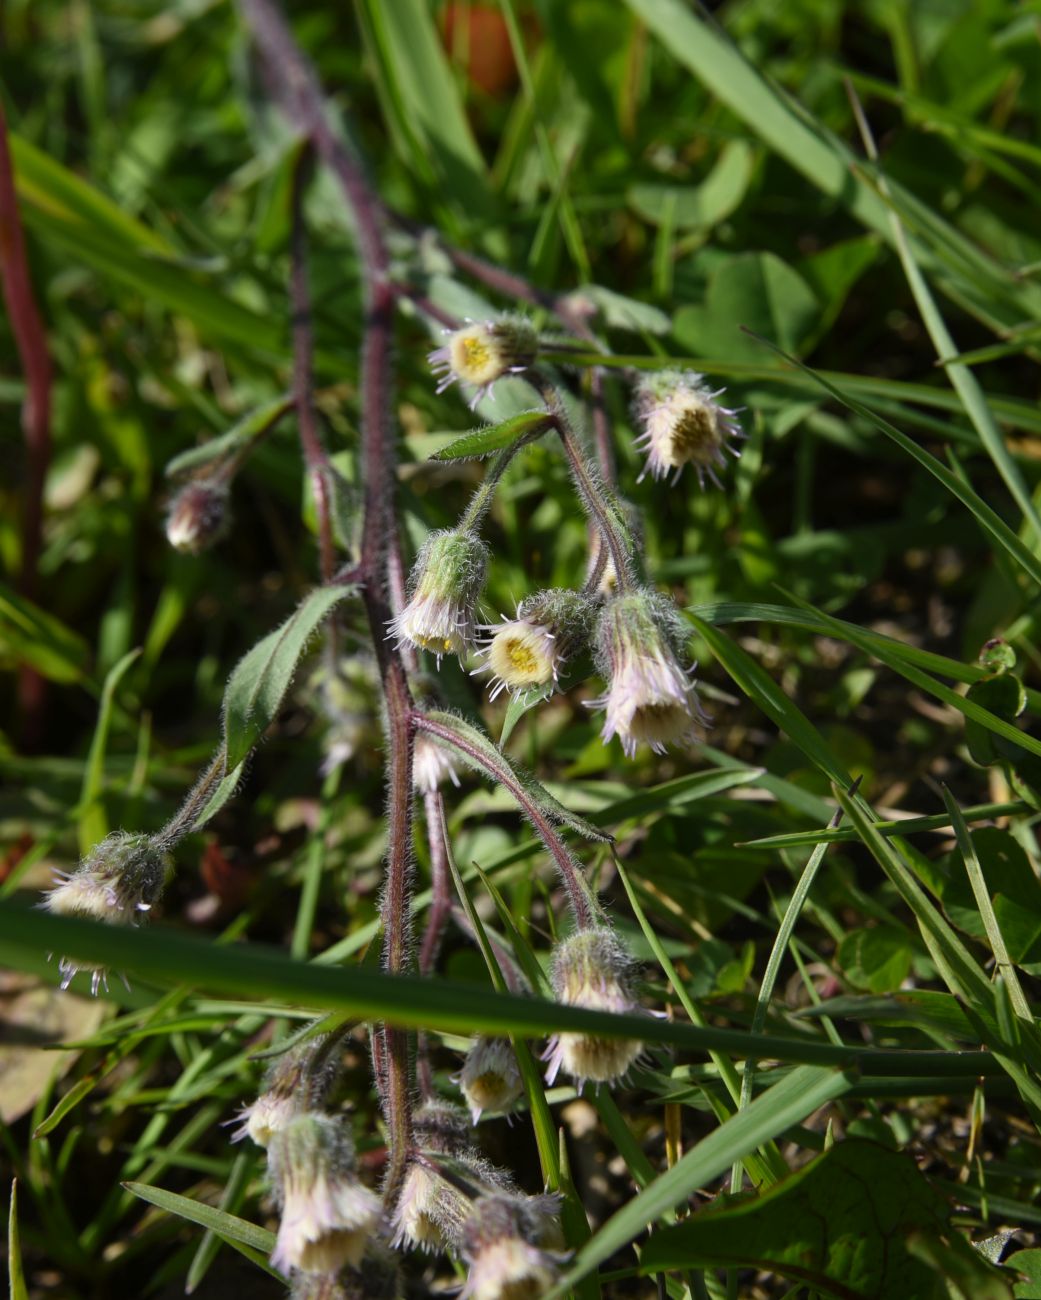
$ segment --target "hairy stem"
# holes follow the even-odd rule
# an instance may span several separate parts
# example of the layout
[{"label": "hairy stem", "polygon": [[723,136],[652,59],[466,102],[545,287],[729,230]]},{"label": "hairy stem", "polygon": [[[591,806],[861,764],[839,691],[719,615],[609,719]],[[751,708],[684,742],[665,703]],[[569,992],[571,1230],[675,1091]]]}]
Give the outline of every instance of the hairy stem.
[{"label": "hairy stem", "polygon": [[[21,562],[18,583],[21,594],[34,601],[38,594],[38,565],[42,542],[43,502],[44,486],[51,453],[50,421],[52,369],[46,336],[32,288],[9,151],[6,119],[0,104],[0,274],[7,311],[26,382],[26,395],[20,413],[26,453],[22,519]],[[34,749],[40,740],[47,683],[35,668],[25,663],[19,669],[18,700],[25,745]]]},{"label": "hairy stem", "polygon": [[[411,886],[412,760],[411,700],[404,662],[385,636],[391,612],[388,597],[388,558],[397,555],[398,539],[395,511],[396,453],[390,417],[392,382],[391,349],[395,297],[388,276],[389,260],[383,237],[386,214],[353,150],[330,128],[324,96],[314,68],[297,46],[274,0],[242,0],[243,13],[263,56],[275,97],[338,181],[352,213],[364,296],[364,330],[361,354],[361,435],[364,489],[360,572],[363,600],[375,648],[385,706],[388,782],[388,841],[382,907],[384,967],[393,974],[406,970],[409,963],[409,906]],[[412,1075],[408,1036],[402,1029],[377,1027],[373,1053],[384,1074],[381,1095],[390,1140],[384,1195],[387,1205],[395,1203],[412,1147]]]},{"label": "hairy stem", "polygon": [[508,791],[523,809],[555,862],[566,890],[577,928],[587,930],[601,919],[600,909],[581,871],[580,866],[548,819],[514,775],[507,763],[492,765],[485,753],[473,746],[449,727],[417,710],[412,716],[415,728],[428,734],[456,749]]},{"label": "hairy stem", "polygon": [[309,144],[305,143],[300,150],[292,175],[291,218],[292,222],[290,291],[292,310],[293,364],[293,393],[301,445],[314,499],[318,523],[320,570],[323,582],[332,581],[336,565],[330,505],[332,467],[317,427],[313,387],[313,326],[307,270],[307,236],[303,213],[303,200],[312,169],[313,157]]}]

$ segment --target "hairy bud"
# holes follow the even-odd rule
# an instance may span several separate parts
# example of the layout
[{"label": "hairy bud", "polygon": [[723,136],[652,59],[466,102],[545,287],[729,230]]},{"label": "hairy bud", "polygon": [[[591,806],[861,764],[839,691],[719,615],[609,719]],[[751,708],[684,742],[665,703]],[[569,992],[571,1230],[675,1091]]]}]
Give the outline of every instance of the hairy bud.
[{"label": "hairy bud", "polygon": [[458,330],[447,332],[447,344],[429,353],[428,360],[438,378],[437,393],[443,392],[453,381],[467,384],[475,390],[471,402],[473,408],[487,394],[497,380],[509,374],[520,373],[533,363],[538,351],[538,338],[531,324],[522,317],[506,316],[494,321],[467,324]]},{"label": "hairy bud", "polygon": [[456,1077],[476,1125],[483,1112],[508,1113],[523,1092],[523,1085],[515,1053],[509,1041],[503,1038],[481,1035],[474,1040],[468,1052],[462,1069]]},{"label": "hairy bud", "polygon": [[398,646],[408,644],[434,654],[439,661],[444,654],[461,655],[475,643],[476,606],[484,583],[488,553],[482,540],[471,532],[455,529],[433,532],[423,545],[411,574],[409,600],[405,608],[390,624],[390,631]]},{"label": "hairy bud", "polygon": [[415,739],[413,762],[413,784],[420,793],[433,793],[448,779],[457,788],[460,783],[456,769],[447,750],[428,736],[421,733]]},{"label": "hairy bud", "polygon": [[226,485],[200,479],[183,487],[171,501],[166,518],[166,533],[168,541],[177,550],[194,556],[210,548],[226,534],[230,525],[230,513],[228,507],[228,493]]},{"label": "hairy bud", "polygon": [[744,437],[733,409],[723,407],[717,400],[725,390],[710,391],[699,373],[670,370],[647,376],[637,386],[635,398],[635,415],[642,432],[635,443],[646,450],[647,461],[641,480],[648,472],[658,479],[675,470],[674,483],[687,463],[693,464],[703,487],[706,474],[717,487],[721,485],[714,468],[725,466],[724,450],[739,456],[734,443]]},{"label": "hairy bud", "polygon": [[[55,914],[77,916],[116,925],[132,924],[149,911],[161,894],[165,879],[164,854],[147,835],[116,832],[101,840],[73,873],[57,872],[61,882],[46,894],[44,905]],[[106,968],[64,957],[60,959],[61,987],[66,988],[80,969],[92,971],[92,992],[96,994],[100,985],[106,982]]]},{"label": "hairy bud", "polygon": [[263,1088],[254,1102],[241,1108],[235,1118],[239,1126],[232,1133],[232,1141],[237,1142],[247,1137],[261,1147],[268,1147],[275,1133],[280,1132],[298,1115],[315,1111],[325,1102],[335,1083],[339,1070],[339,1061],[336,1053],[330,1050],[330,1035],[322,1034],[314,1037],[277,1057],[268,1069]]},{"label": "hairy bud", "polygon": [[555,1202],[552,1197],[527,1197],[505,1194],[491,1194],[476,1200],[462,1231],[461,1255],[469,1268],[468,1280],[461,1294],[471,1300],[537,1300],[551,1289],[559,1279],[562,1256],[547,1247],[560,1241],[554,1216]]},{"label": "hairy bud", "polygon": [[[564,1005],[619,1014],[638,1013],[640,1009],[632,990],[632,960],[611,930],[601,926],[576,932],[560,944],[555,952],[552,976],[555,996]],[[548,1062],[546,1078],[552,1084],[561,1068],[581,1085],[586,1079],[596,1083],[617,1080],[625,1074],[641,1052],[642,1044],[631,1040],[608,1038],[579,1033],[563,1032],[551,1038],[546,1058]]]},{"label": "hairy bud", "polygon": [[632,758],[641,743],[662,754],[669,743],[700,739],[708,720],[698,702],[692,681],[677,659],[685,639],[674,608],[668,599],[646,590],[619,595],[605,603],[596,628],[596,665],[608,681],[607,693],[589,705],[606,710],[602,736],[605,743],[617,734],[626,754]]}]

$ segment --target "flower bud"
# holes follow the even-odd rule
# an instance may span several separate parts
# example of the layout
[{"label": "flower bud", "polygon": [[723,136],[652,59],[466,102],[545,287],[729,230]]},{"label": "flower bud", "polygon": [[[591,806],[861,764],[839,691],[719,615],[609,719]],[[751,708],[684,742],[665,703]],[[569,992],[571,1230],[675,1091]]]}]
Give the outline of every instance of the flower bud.
[{"label": "flower bud", "polygon": [[462,1231],[461,1255],[469,1267],[468,1280],[460,1296],[476,1300],[536,1300],[552,1289],[559,1279],[563,1256],[545,1247],[549,1238],[559,1240],[550,1210],[554,1198],[491,1194],[476,1200]]},{"label": "flower bud", "polygon": [[476,1125],[483,1112],[508,1113],[523,1092],[523,1085],[517,1060],[512,1045],[504,1038],[481,1035],[474,1040],[467,1054],[462,1070],[456,1077]]},{"label": "flower bud", "polygon": [[254,1102],[241,1108],[235,1118],[239,1125],[230,1136],[233,1143],[248,1137],[258,1145],[267,1149],[275,1133],[284,1130],[293,1119],[302,1114],[315,1111],[325,1102],[336,1080],[339,1070],[337,1054],[329,1050],[330,1035],[322,1034],[309,1039],[303,1044],[278,1056],[268,1069],[263,1088]]},{"label": "flower bud", "polygon": [[487,628],[490,636],[484,651],[488,660],[477,672],[489,670],[492,675],[492,700],[503,690],[520,691],[533,687],[542,687],[557,681],[559,672],[568,658],[588,642],[596,606],[589,597],[568,589],[551,589],[535,593],[519,605],[516,618]]},{"label": "flower bud", "polygon": [[187,483],[171,501],[167,514],[166,529],[167,540],[176,550],[196,556],[208,549],[225,535],[230,525],[230,513],[228,509],[228,493],[226,485],[205,480]]},{"label": "flower bud", "polygon": [[721,486],[714,467],[725,467],[724,450],[738,457],[734,441],[744,437],[734,410],[721,406],[717,400],[725,390],[710,391],[699,373],[670,370],[647,376],[637,386],[634,403],[636,420],[642,432],[635,444],[646,449],[647,461],[641,479],[650,473],[657,479],[675,469],[674,484],[687,463],[693,464],[703,487],[706,473],[717,487]]},{"label": "flower bud", "polygon": [[[116,925],[130,924],[149,911],[160,895],[165,881],[164,855],[147,835],[116,832],[101,840],[73,873],[58,872],[61,883],[46,894],[44,905],[55,914],[77,916]],[[79,970],[91,970],[93,994],[103,983],[107,987],[106,968],[62,957],[59,964],[62,989],[66,988]]]},{"label": "flower bud", "polygon": [[356,1175],[354,1144],[343,1121],[335,1116],[311,1112],[296,1116],[271,1136],[268,1148],[268,1170],[282,1213],[272,1262],[284,1271],[294,1268],[311,1273],[335,1273],[347,1265],[357,1268],[380,1221],[381,1205],[379,1197],[361,1184]]},{"label": "flower bud", "polygon": [[413,761],[413,785],[421,793],[431,793],[437,790],[447,777],[456,788],[460,785],[459,777],[447,750],[426,734],[420,733],[415,739]]},{"label": "flower bud", "polygon": [[608,680],[608,691],[589,706],[606,709],[602,737],[605,743],[617,734],[628,757],[633,757],[639,744],[645,744],[658,753],[664,753],[667,744],[701,738],[708,719],[699,705],[691,679],[677,661],[683,647],[684,631],[669,600],[647,590],[618,595],[605,604],[596,629],[597,667]]},{"label": "flower bud", "polygon": [[[631,959],[620,942],[609,929],[601,926],[576,932],[560,944],[555,953],[552,977],[555,996],[564,1005],[619,1014],[639,1013],[640,1009],[632,990]],[[561,1068],[575,1079],[579,1088],[586,1079],[597,1083],[617,1080],[625,1074],[641,1052],[642,1044],[631,1040],[600,1037],[581,1033],[564,1032],[553,1036],[545,1058],[548,1062],[546,1081],[552,1084]]]},{"label": "flower bud", "polygon": [[412,571],[408,604],[389,626],[398,646],[408,644],[435,654],[439,662],[444,654],[461,655],[474,644],[476,604],[484,584],[488,552],[483,542],[473,533],[459,529],[434,532],[428,537],[421,550]]},{"label": "flower bud", "polygon": [[531,324],[524,317],[506,316],[494,321],[467,324],[461,328],[447,333],[447,343],[429,353],[428,359],[432,369],[439,378],[436,392],[441,393],[453,382],[465,383],[475,390],[471,403],[471,409],[489,392],[495,381],[511,373],[520,373],[534,362],[538,349],[538,338]]}]

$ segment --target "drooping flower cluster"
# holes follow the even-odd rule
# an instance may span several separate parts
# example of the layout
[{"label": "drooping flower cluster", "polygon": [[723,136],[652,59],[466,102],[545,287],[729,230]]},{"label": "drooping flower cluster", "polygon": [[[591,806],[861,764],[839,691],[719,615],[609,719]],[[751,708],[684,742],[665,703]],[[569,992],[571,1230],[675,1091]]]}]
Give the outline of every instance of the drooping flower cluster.
[{"label": "drooping flower cluster", "polygon": [[472,1300],[536,1300],[551,1290],[558,1280],[564,1257],[559,1250],[561,1243],[557,1221],[549,1209],[552,1198],[489,1194],[476,1201],[463,1227],[461,1253],[469,1268],[469,1276],[461,1295]]},{"label": "drooping flower cluster", "polygon": [[706,474],[717,487],[721,486],[716,470],[726,465],[724,451],[736,456],[740,454],[735,444],[744,436],[737,420],[738,411],[722,406],[718,401],[724,390],[711,391],[699,373],[668,370],[645,377],[637,386],[634,401],[635,418],[642,432],[635,443],[646,451],[647,461],[641,478],[649,473],[658,480],[673,471],[673,483],[677,481],[685,465],[692,464],[703,487]]},{"label": "drooping flower cluster", "polygon": [[514,619],[487,626],[488,638],[484,651],[485,661],[475,672],[490,671],[492,679],[491,699],[505,690],[515,692],[544,687],[558,682],[560,672],[570,657],[587,645],[597,605],[592,598],[577,591],[559,588],[534,593],[520,602]]}]

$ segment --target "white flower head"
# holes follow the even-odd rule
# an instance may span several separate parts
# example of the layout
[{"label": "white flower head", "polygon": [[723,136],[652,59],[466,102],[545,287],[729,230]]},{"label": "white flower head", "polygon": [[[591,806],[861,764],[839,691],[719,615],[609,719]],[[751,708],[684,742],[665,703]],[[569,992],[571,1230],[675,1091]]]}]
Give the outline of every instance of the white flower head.
[{"label": "white flower head", "polygon": [[699,373],[672,370],[648,376],[637,385],[634,405],[636,421],[642,431],[635,444],[646,451],[647,461],[641,479],[648,473],[659,479],[674,471],[674,483],[688,462],[694,466],[703,487],[706,474],[717,487],[721,486],[716,470],[726,465],[725,451],[736,457],[740,454],[735,443],[744,437],[737,419],[738,411],[722,406],[718,401],[724,390],[711,391]]},{"label": "white flower head", "polygon": [[307,1039],[304,1043],[277,1056],[267,1071],[263,1088],[254,1102],[242,1107],[230,1123],[238,1122],[230,1138],[235,1143],[248,1137],[259,1146],[267,1148],[275,1134],[284,1130],[297,1116],[316,1110],[325,1101],[339,1075],[339,1060],[335,1052],[330,1051],[330,1034],[321,1034]]},{"label": "white flower head", "polygon": [[438,376],[437,392],[441,393],[453,382],[465,383],[475,390],[470,404],[472,409],[489,392],[496,381],[506,375],[522,372],[532,364],[538,352],[538,337],[530,323],[521,316],[505,316],[497,320],[478,323],[469,322],[459,329],[446,332],[447,341],[443,346],[430,352],[428,358],[431,367]]},{"label": "white flower head", "polygon": [[535,593],[520,604],[515,618],[486,628],[488,639],[482,651],[486,661],[474,672],[491,672],[491,698],[495,699],[502,691],[519,692],[556,683],[565,662],[588,642],[595,605],[587,595],[567,589],[551,589]]},{"label": "white flower head", "polygon": [[230,525],[227,485],[212,481],[199,479],[184,486],[171,501],[167,512],[166,527],[167,540],[176,550],[197,556],[213,545],[225,535]]},{"label": "white flower head", "polygon": [[508,1113],[523,1092],[523,1084],[515,1053],[509,1041],[503,1038],[481,1035],[474,1040],[468,1052],[462,1069],[456,1078],[476,1125],[482,1113]]},{"label": "white flower head", "polygon": [[617,734],[627,756],[632,758],[641,743],[658,753],[664,753],[667,745],[702,739],[708,719],[698,702],[692,678],[679,662],[683,639],[672,603],[652,592],[638,591],[619,595],[605,603],[596,629],[597,666],[609,682],[606,693],[588,706],[606,710],[601,736],[605,743]]},{"label": "white flower head", "polygon": [[[149,911],[160,895],[165,881],[164,855],[148,836],[116,832],[101,840],[73,873],[57,872],[60,882],[45,895],[44,906],[55,914],[81,917],[114,925],[133,924]],[[90,970],[92,977],[92,991],[95,995],[101,985],[107,986],[107,967],[62,957],[59,964],[62,989],[67,988],[78,970]]]},{"label": "white flower head", "polygon": [[356,1175],[354,1145],[343,1121],[332,1115],[310,1112],[299,1115],[271,1136],[268,1148],[268,1170],[282,1212],[272,1262],[284,1271],[295,1268],[309,1273],[335,1273],[345,1266],[358,1267],[381,1218],[381,1198],[360,1183]]},{"label": "white flower head", "polygon": [[427,734],[421,733],[415,737],[413,760],[413,782],[415,789],[421,793],[434,793],[447,778],[457,788],[460,784],[459,776],[447,750]]},{"label": "white flower head", "polygon": [[[602,926],[575,932],[560,944],[555,952],[552,976],[555,996],[564,1005],[619,1014],[636,1014],[641,1010],[632,990],[632,960],[612,931]],[[642,1051],[642,1044],[638,1041],[562,1031],[551,1038],[545,1058],[548,1062],[546,1077],[548,1083],[554,1083],[561,1068],[574,1078],[580,1088],[586,1079],[596,1083],[615,1081],[624,1076]]]},{"label": "white flower head", "polygon": [[474,534],[463,529],[435,531],[426,539],[411,573],[408,603],[398,616],[391,621],[390,632],[399,647],[405,643],[433,653],[439,662],[445,654],[462,655],[474,645],[476,633],[476,607],[484,583],[488,554],[486,545]]},{"label": "white flower head", "polygon": [[463,1227],[461,1253],[469,1269],[468,1280],[460,1296],[472,1300],[537,1300],[551,1290],[559,1280],[564,1256],[547,1245],[559,1243],[559,1230],[555,1230],[550,1206],[553,1198],[493,1194],[480,1197],[474,1202],[470,1215]]}]

